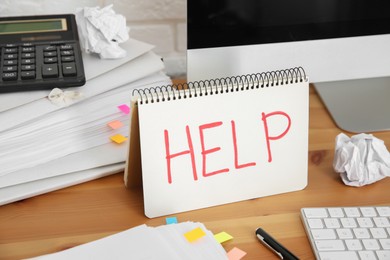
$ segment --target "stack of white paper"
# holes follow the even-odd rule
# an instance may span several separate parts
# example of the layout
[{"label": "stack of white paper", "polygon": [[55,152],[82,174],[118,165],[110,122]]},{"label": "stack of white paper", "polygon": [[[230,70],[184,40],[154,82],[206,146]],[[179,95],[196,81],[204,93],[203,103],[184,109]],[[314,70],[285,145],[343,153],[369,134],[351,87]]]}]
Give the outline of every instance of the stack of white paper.
[{"label": "stack of white paper", "polygon": [[[77,98],[71,98],[65,102],[53,102],[48,98],[50,91],[43,91],[8,93],[0,94],[0,205],[104,176],[123,170],[126,157],[127,143],[117,144],[110,141],[110,136],[117,134],[128,136],[129,114],[124,113],[118,109],[118,105],[129,104],[133,89],[171,84],[170,79],[162,72],[163,64],[160,58],[151,51],[154,46],[131,39],[121,46],[127,51],[127,55],[124,59],[112,60],[103,60],[93,55],[83,54],[84,67],[87,81],[83,87],[66,89],[60,92],[66,97],[67,93],[76,93]],[[107,127],[107,123],[118,120],[124,125],[118,129]]]},{"label": "stack of white paper", "polygon": [[[145,225],[141,225],[114,235],[60,252],[35,258],[44,260],[49,259],[92,259],[96,260],[103,259],[161,259],[180,260],[184,259],[189,260],[210,259],[217,260],[228,259],[227,255],[223,247],[216,240],[211,232],[201,223],[187,222],[167,225],[156,227],[149,227]],[[185,235],[197,229],[203,231],[204,235],[194,238],[194,241],[189,241]]]}]

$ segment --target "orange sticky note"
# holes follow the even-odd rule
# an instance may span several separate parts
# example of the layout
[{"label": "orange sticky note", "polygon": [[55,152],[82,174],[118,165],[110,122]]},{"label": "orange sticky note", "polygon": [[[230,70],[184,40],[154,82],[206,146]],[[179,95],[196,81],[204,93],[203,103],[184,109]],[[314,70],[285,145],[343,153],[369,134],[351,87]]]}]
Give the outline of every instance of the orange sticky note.
[{"label": "orange sticky note", "polygon": [[241,250],[236,247],[234,247],[234,248],[230,250],[227,254],[229,260],[238,260],[243,258],[247,253]]},{"label": "orange sticky note", "polygon": [[128,106],[125,104],[118,106],[119,110],[121,110],[123,113],[128,114],[129,114],[130,110],[129,106]]},{"label": "orange sticky note", "polygon": [[193,242],[206,235],[206,233],[199,227],[198,227],[184,234],[185,238],[190,242]]},{"label": "orange sticky note", "polygon": [[221,232],[219,233],[214,235],[214,237],[219,243],[223,243],[229,240],[233,239],[233,237],[229,234],[225,232]]},{"label": "orange sticky note", "polygon": [[113,129],[117,129],[122,127],[123,125],[124,124],[120,121],[117,120],[113,121],[109,123],[108,122],[108,126],[112,128]]},{"label": "orange sticky note", "polygon": [[116,143],[120,144],[127,140],[127,138],[120,134],[116,134],[116,135],[110,137],[111,140]]}]

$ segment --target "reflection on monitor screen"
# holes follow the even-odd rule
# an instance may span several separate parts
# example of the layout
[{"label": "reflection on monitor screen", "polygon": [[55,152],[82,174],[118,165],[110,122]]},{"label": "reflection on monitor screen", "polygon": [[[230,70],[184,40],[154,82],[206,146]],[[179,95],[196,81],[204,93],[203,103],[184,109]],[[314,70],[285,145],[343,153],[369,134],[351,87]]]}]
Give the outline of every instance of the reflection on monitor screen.
[{"label": "reflection on monitor screen", "polygon": [[[273,0],[188,0],[188,27],[187,76],[189,81],[238,75],[302,66],[312,82],[316,83],[316,89],[338,125],[342,129],[353,132],[364,132],[390,130],[390,106],[376,105],[379,110],[369,111],[365,108],[365,113],[357,112],[364,102],[369,109],[373,107],[372,102],[378,103],[378,97],[390,97],[390,2],[381,0],[297,0],[293,1]],[[363,95],[356,100],[351,97],[353,93]],[[355,80],[377,78],[384,78],[359,82]],[[329,97],[337,100],[326,101]],[[381,90],[387,92],[378,95]]]}]

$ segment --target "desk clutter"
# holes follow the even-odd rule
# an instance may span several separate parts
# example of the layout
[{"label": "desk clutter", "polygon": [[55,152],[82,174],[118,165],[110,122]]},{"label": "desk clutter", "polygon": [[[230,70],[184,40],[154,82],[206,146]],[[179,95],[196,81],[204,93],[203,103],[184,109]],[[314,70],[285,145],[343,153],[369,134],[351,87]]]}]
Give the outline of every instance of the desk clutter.
[{"label": "desk clutter", "polygon": [[153,46],[130,38],[120,46],[126,50],[126,57],[119,59],[101,59],[96,55],[82,53],[83,57],[86,79],[86,83],[83,87],[73,88],[11,93],[1,93],[0,101],[0,205],[5,204],[94,179],[122,171],[125,165],[127,140],[129,121],[129,110],[131,93],[134,88],[147,88],[157,85],[170,84],[170,80],[163,72],[164,66],[161,58],[152,52]]},{"label": "desk clutter", "polygon": [[35,260],[42,260],[51,259],[55,260],[66,259],[92,259],[96,260],[117,259],[161,259],[180,260],[184,259],[189,260],[207,259],[220,260],[240,260],[246,253],[238,248],[234,248],[228,252],[225,251],[221,244],[229,240],[234,239],[228,233],[222,232],[215,235],[205,227],[203,223],[195,222],[170,223],[167,218],[167,224],[156,227],[150,227],[144,224],[110,236],[66,250],[60,252],[33,258]]}]

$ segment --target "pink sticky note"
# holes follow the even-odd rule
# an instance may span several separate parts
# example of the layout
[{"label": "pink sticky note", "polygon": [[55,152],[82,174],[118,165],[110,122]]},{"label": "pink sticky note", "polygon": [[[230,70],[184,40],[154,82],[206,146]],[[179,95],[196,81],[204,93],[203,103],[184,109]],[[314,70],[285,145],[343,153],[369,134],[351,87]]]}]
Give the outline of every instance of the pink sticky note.
[{"label": "pink sticky note", "polygon": [[121,110],[123,113],[128,114],[129,114],[130,110],[129,106],[128,106],[125,104],[121,105],[118,106],[119,110]]},{"label": "pink sticky note", "polygon": [[120,144],[127,140],[127,138],[120,134],[116,134],[116,135],[110,137],[110,139],[114,142],[118,144]]},{"label": "pink sticky note", "polygon": [[241,250],[236,247],[234,247],[234,248],[230,250],[227,254],[229,260],[238,260],[243,258],[247,253]]},{"label": "pink sticky note", "polygon": [[112,128],[113,129],[118,129],[122,127],[123,125],[124,124],[120,121],[117,120],[113,121],[109,123],[108,122],[108,126]]}]

